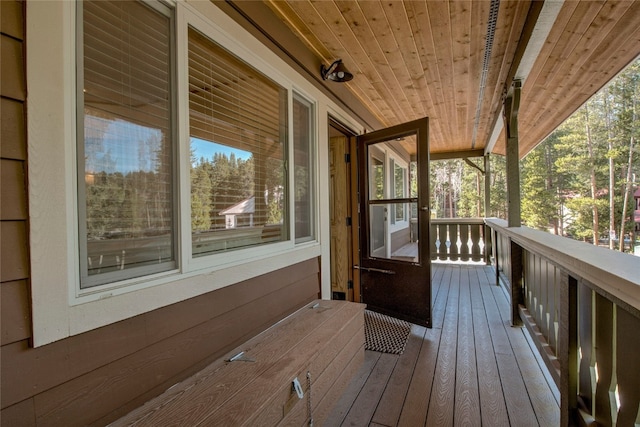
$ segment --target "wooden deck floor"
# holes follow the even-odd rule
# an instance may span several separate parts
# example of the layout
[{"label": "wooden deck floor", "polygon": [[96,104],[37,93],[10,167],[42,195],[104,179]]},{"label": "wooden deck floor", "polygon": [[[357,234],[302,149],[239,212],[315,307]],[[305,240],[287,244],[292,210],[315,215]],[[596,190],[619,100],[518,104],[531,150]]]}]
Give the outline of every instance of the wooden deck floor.
[{"label": "wooden deck floor", "polygon": [[492,285],[495,273],[491,267],[454,264],[433,264],[433,328],[429,329],[414,325],[404,353],[400,356],[367,351],[363,366],[332,411],[325,425],[334,426],[559,426],[559,393],[541,360],[525,328],[511,327],[506,292],[500,287]]}]

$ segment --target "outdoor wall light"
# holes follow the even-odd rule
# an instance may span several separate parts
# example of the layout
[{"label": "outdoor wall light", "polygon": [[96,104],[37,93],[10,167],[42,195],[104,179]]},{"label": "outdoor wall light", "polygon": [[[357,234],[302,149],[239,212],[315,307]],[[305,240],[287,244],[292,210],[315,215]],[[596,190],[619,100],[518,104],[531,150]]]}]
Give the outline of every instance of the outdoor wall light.
[{"label": "outdoor wall light", "polygon": [[337,59],[328,67],[326,67],[322,64],[320,69],[323,80],[329,80],[337,82],[344,82],[349,81],[353,79],[353,74],[348,71],[344,65],[341,59]]}]

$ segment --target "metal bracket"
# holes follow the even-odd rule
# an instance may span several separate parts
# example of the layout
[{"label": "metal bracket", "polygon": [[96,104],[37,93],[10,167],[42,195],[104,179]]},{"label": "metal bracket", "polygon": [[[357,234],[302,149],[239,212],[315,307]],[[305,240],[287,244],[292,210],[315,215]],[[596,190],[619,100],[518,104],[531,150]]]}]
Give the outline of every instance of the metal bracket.
[{"label": "metal bracket", "polygon": [[317,310],[320,312],[331,309],[331,307],[321,306],[321,304],[319,302],[309,306],[310,309]]},{"label": "metal bracket", "polygon": [[371,272],[376,272],[380,273],[393,275],[397,273],[396,272],[392,270],[388,270],[375,268],[371,268],[363,267],[356,265],[354,265],[353,268],[356,269]]},{"label": "metal bracket", "polygon": [[238,361],[247,362],[255,362],[255,359],[250,358],[246,356],[244,351],[243,351],[239,353],[226,360],[228,362],[234,362]]}]

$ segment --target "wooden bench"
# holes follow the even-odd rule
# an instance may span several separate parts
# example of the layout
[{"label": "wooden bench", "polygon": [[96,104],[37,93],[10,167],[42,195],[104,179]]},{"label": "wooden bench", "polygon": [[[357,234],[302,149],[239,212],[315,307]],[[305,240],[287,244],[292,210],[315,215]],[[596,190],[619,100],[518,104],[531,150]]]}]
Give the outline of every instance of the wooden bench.
[{"label": "wooden bench", "polygon": [[[315,425],[321,425],[349,382],[360,367],[364,358],[364,305],[340,301],[317,300],[307,305],[242,345],[223,359],[215,362],[193,376],[173,386],[161,395],[113,423],[112,426],[207,425],[233,426],[248,425],[252,426],[299,425],[307,424],[312,416]],[[293,385],[296,378],[300,386],[298,393]]]}]

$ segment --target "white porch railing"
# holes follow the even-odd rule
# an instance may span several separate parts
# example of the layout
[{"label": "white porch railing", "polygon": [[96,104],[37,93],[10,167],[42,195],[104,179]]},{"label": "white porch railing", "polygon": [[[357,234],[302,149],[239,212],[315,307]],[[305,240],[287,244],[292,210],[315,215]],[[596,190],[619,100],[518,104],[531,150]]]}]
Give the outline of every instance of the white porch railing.
[{"label": "white porch railing", "polygon": [[460,261],[467,262],[471,261],[480,262],[486,260],[486,250],[489,246],[485,238],[486,234],[484,220],[481,218],[454,218],[452,219],[432,219],[431,224],[430,237],[431,259],[443,261]]}]

